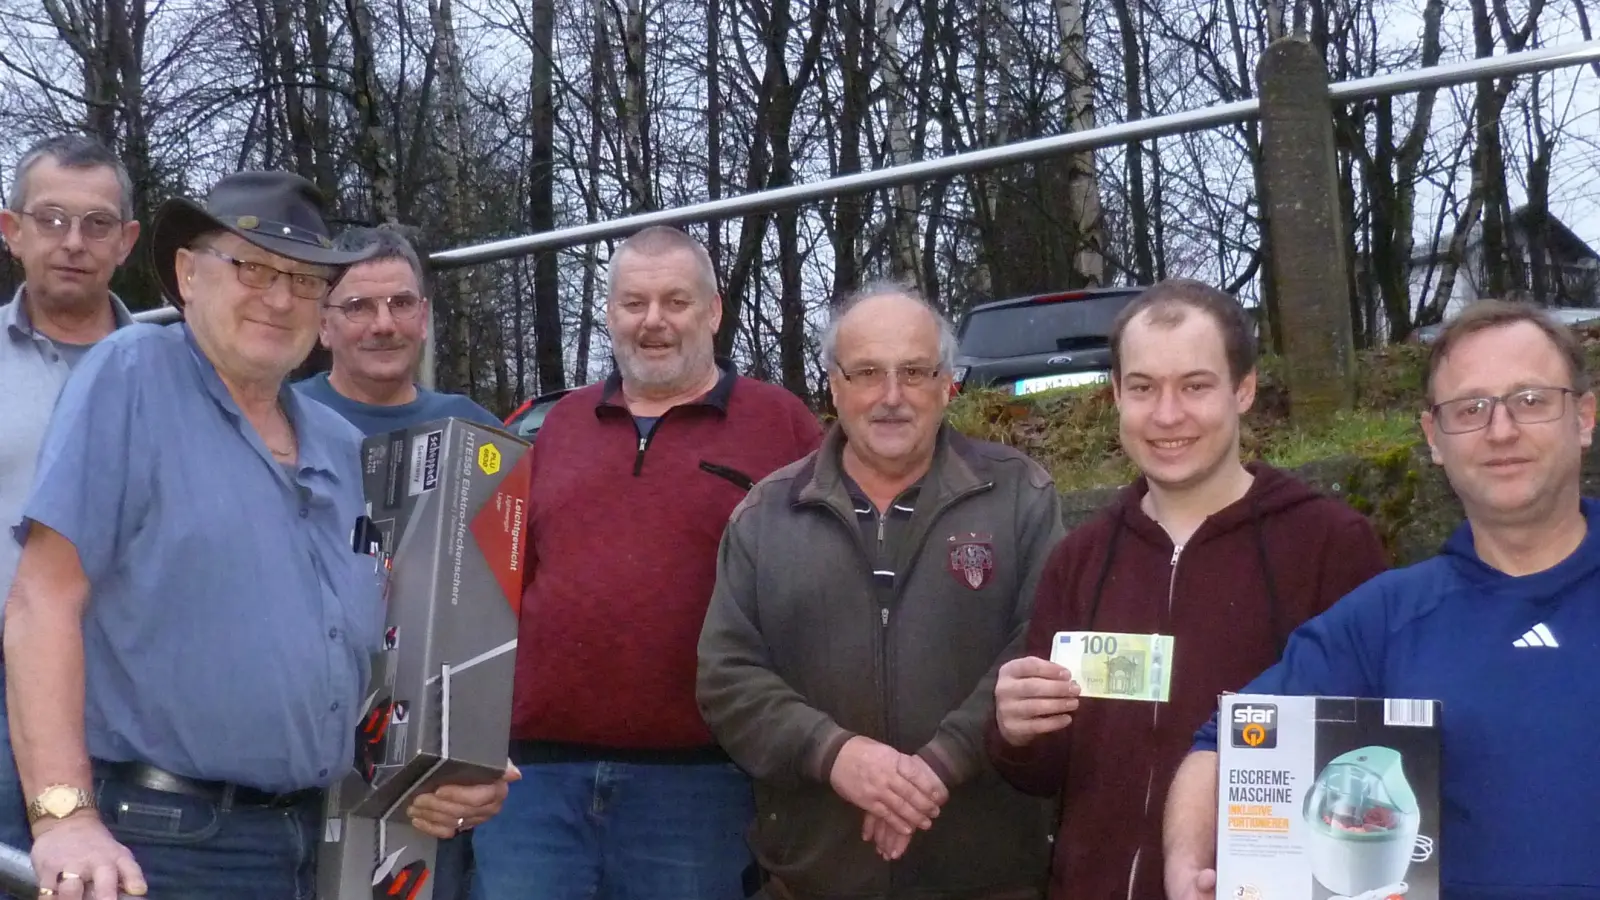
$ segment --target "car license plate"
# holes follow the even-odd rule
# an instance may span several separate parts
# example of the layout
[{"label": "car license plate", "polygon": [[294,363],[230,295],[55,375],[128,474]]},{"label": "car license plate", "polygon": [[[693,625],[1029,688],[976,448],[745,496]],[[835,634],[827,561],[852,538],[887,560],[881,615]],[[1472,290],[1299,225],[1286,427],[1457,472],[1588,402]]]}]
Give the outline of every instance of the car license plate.
[{"label": "car license plate", "polygon": [[1109,372],[1101,370],[1083,372],[1065,373],[1019,380],[1015,383],[1014,394],[1018,396],[1060,388],[1104,383],[1109,380]]}]

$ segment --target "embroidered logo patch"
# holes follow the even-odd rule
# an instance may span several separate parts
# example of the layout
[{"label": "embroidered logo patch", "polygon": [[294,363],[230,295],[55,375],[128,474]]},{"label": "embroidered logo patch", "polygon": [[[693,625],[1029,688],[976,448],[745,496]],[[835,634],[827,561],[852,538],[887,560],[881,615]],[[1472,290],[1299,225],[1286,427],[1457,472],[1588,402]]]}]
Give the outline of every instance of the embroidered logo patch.
[{"label": "embroidered logo patch", "polygon": [[994,557],[992,535],[968,533],[961,535],[953,535],[949,539],[948,567],[953,576],[973,590],[981,589],[991,579],[994,568]]}]

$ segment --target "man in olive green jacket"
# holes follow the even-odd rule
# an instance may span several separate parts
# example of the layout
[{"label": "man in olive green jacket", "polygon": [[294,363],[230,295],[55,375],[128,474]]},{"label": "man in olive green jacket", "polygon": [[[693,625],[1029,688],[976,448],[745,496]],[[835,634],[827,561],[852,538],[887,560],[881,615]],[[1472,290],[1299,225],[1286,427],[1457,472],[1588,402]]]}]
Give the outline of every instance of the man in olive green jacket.
[{"label": "man in olive green jacket", "polygon": [[717,583],[699,645],[698,701],[719,744],[755,779],[757,817],[751,837],[774,900],[895,898],[1017,900],[1042,896],[1052,824],[1050,805],[1014,791],[989,766],[983,746],[997,668],[1018,653],[1042,567],[1062,533],[1059,502],[1051,477],[1036,463],[1009,447],[967,439],[943,424],[956,343],[948,322],[918,297],[898,287],[869,288],[841,310],[824,335],[823,350],[839,420],[820,450],[762,480],[734,512],[721,542]]}]

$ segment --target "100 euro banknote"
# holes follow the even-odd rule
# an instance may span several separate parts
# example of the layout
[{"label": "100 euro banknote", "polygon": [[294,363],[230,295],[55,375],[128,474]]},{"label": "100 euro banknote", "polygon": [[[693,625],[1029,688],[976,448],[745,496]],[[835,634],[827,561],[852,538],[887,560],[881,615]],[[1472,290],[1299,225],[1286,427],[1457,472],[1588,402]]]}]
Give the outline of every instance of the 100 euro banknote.
[{"label": "100 euro banknote", "polygon": [[1171,636],[1154,634],[1132,634],[1085,631],[1066,631],[1055,634],[1050,661],[1066,668],[1081,688],[1081,697],[1166,702],[1169,696],[1174,640]]}]

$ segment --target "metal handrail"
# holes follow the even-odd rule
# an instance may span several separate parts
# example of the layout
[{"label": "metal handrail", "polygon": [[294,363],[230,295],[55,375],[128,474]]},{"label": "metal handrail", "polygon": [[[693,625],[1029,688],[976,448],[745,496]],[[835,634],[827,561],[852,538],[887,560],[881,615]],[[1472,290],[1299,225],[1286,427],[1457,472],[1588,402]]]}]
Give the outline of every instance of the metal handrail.
[{"label": "metal handrail", "polygon": [[[0,895],[9,894],[22,900],[37,900],[39,893],[38,879],[29,856],[16,848],[0,842]],[[129,895],[119,893],[119,900],[139,900]]]},{"label": "metal handrail", "polygon": [[[864,172],[641,214],[462,247],[430,254],[429,261],[435,268],[448,269],[587,244],[627,235],[651,225],[676,225],[729,219],[742,215],[798,206],[811,201],[990,169],[1043,158],[1172,135],[1258,118],[1259,101],[1249,99],[1024,141]],[[1529,73],[1600,62],[1600,39],[1566,46],[1539,49],[1357,79],[1330,85],[1330,96],[1336,101],[1367,99],[1433,87],[1446,87],[1494,77]]]},{"label": "metal handrail", "polygon": [[132,317],[136,322],[140,322],[164,325],[179,321],[182,317],[181,312],[178,308],[169,305],[148,310],[144,310],[133,313]]}]

